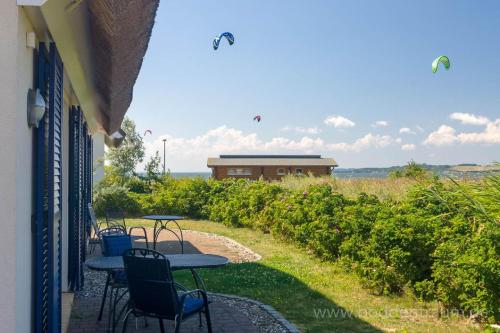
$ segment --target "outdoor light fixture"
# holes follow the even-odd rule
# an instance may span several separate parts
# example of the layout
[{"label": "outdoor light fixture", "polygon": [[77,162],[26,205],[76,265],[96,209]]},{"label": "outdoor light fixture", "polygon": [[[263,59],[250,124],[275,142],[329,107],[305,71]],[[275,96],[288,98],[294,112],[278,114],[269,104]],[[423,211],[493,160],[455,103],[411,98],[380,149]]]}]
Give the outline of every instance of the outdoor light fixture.
[{"label": "outdoor light fixture", "polygon": [[110,135],[106,135],[105,138],[105,142],[108,147],[115,148],[119,147],[125,138],[126,134],[122,129],[119,129],[119,130],[115,132]]},{"label": "outdoor light fixture", "polygon": [[27,110],[28,126],[38,128],[40,120],[42,119],[45,113],[46,106],[44,98],[41,94],[39,89],[29,89],[27,99]]}]

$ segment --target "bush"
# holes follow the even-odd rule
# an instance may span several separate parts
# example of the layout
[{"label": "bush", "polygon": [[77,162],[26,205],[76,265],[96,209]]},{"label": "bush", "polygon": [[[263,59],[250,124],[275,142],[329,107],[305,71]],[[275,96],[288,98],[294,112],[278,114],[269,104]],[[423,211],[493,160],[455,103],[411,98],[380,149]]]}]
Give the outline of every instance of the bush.
[{"label": "bush", "polygon": [[151,191],[150,187],[148,182],[140,177],[135,176],[130,178],[126,181],[125,186],[126,187],[132,192],[137,193],[150,193]]},{"label": "bush", "polygon": [[500,242],[500,176],[496,174],[477,183],[446,181],[427,177],[419,166],[410,164],[406,169],[406,176],[418,179],[404,185],[413,186],[396,201],[390,196],[383,199],[372,194],[361,193],[347,197],[337,191],[341,183],[320,179],[292,179],[292,184],[272,183],[239,179],[214,180],[194,179],[175,179],[167,175],[154,184],[150,195],[137,179],[131,179],[122,186],[114,185],[96,190],[95,199],[96,211],[101,215],[106,208],[122,207],[129,215],[146,214],[176,214],[213,220],[234,227],[249,227],[272,233],[277,237],[293,242],[307,249],[324,260],[339,260],[359,275],[365,286],[380,294],[400,293],[409,289],[422,301],[437,300],[446,307],[470,311],[491,322],[499,320],[500,280],[499,246]]},{"label": "bush", "polygon": [[110,185],[112,186],[100,187],[94,191],[94,208],[97,216],[101,217],[105,216],[106,210],[110,210],[123,209],[127,216],[136,216],[141,214],[142,210],[137,198],[134,193],[130,193],[126,187],[118,185]]}]

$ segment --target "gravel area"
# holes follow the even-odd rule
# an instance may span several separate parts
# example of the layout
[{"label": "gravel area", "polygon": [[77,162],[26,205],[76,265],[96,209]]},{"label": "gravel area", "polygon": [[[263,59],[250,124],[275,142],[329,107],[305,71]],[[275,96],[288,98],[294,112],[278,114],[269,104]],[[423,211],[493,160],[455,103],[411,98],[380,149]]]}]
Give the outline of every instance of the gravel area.
[{"label": "gravel area", "polygon": [[284,317],[271,307],[257,301],[232,295],[227,295],[212,293],[208,294],[212,301],[224,303],[225,304],[237,311],[243,312],[259,330],[261,333],[300,333],[296,326],[287,321]]}]

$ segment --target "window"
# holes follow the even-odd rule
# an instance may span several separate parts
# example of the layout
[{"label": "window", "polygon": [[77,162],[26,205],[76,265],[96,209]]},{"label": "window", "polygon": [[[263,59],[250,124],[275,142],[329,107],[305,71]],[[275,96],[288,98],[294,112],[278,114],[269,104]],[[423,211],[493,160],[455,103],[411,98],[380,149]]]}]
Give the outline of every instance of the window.
[{"label": "window", "polygon": [[277,171],[277,175],[285,175],[286,173],[286,172],[285,168],[278,168]]},{"label": "window", "polygon": [[229,176],[247,176],[252,175],[252,171],[251,168],[229,168],[227,174]]},{"label": "window", "polygon": [[295,170],[295,174],[299,175],[303,174],[303,172],[302,168],[296,168]]}]

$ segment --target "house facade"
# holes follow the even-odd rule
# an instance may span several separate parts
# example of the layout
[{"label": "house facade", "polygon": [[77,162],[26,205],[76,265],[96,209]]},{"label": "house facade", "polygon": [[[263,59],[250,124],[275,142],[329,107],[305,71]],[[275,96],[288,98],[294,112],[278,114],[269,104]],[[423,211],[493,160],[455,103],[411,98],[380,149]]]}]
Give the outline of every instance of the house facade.
[{"label": "house facade", "polygon": [[146,51],[158,4],[158,0],[95,0],[89,1],[55,0],[1,0],[0,5],[0,102],[0,154],[2,161],[0,168],[0,223],[2,227],[0,246],[0,320],[3,332],[60,332],[62,328],[62,304],[65,294],[79,290],[83,285],[83,267],[88,230],[86,204],[92,201],[92,180],[103,175],[96,162],[101,159],[104,152],[104,141],[120,130],[120,125],[132,99],[132,91]]},{"label": "house facade", "polygon": [[279,180],[283,177],[289,174],[300,175],[306,175],[310,174],[316,176],[331,175],[333,170],[337,165],[336,161],[332,158],[323,158],[319,155],[221,155],[217,158],[208,158],[207,166],[212,169],[212,177],[216,179],[233,178],[243,178],[256,180],[262,178],[266,180]]}]

